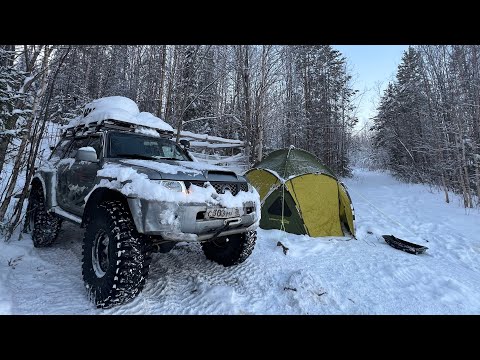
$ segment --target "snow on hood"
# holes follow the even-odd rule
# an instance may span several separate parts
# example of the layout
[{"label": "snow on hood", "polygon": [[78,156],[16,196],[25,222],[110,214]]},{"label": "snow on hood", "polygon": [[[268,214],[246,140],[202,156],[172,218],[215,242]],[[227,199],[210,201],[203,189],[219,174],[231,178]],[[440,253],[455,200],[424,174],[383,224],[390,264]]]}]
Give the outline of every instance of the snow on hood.
[{"label": "snow on hood", "polygon": [[201,171],[196,170],[186,167],[188,166],[175,165],[149,160],[126,159],[124,160],[120,160],[121,163],[143,167],[167,174],[176,174],[180,172],[184,173],[188,173],[197,175],[201,174]]},{"label": "snow on hood", "polygon": [[103,169],[97,171],[97,176],[102,178],[99,184],[95,186],[85,199],[86,202],[90,194],[98,187],[105,187],[117,190],[127,196],[133,196],[142,198],[148,200],[158,200],[177,203],[206,203],[210,205],[218,205],[226,207],[243,207],[245,202],[249,201],[254,202],[256,206],[257,214],[260,214],[260,200],[258,192],[252,186],[250,191],[246,192],[242,191],[234,196],[229,192],[222,194],[217,194],[216,190],[208,183],[203,187],[192,185],[188,193],[172,191],[164,186],[158,181],[149,179],[147,175],[136,171],[135,169],[117,164],[106,164]]},{"label": "snow on hood", "polygon": [[66,127],[70,127],[85,124],[95,123],[99,124],[101,121],[111,119],[166,131],[174,131],[172,127],[161,119],[148,112],[140,112],[136,103],[132,100],[128,98],[120,96],[113,96],[109,97],[106,97],[95,100],[85,105],[85,110],[83,115],[72,120]]}]

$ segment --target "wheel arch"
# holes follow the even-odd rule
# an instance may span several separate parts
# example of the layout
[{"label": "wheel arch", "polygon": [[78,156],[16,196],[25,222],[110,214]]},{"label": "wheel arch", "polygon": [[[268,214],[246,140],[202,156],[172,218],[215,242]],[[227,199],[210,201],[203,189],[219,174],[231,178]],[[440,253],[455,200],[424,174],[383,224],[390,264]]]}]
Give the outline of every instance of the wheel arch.
[{"label": "wheel arch", "polygon": [[45,182],[43,178],[37,175],[35,175],[32,180],[30,184],[30,191],[35,187],[40,187],[43,193],[44,197],[45,200],[46,198],[46,187]]},{"label": "wheel arch", "polygon": [[120,192],[112,189],[107,188],[99,187],[92,192],[89,196],[83,212],[81,227],[85,227],[86,223],[90,220],[90,216],[96,205],[102,203],[100,202],[115,200],[121,201],[125,206],[131,212],[126,196]]}]

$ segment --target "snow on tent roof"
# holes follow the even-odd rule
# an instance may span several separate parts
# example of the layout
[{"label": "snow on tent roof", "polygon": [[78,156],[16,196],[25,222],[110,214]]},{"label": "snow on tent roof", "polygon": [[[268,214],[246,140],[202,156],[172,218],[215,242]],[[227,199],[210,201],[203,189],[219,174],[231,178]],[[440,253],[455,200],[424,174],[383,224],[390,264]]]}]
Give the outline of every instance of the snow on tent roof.
[{"label": "snow on tent roof", "polygon": [[317,157],[306,151],[296,148],[292,147],[273,151],[260,162],[255,165],[254,168],[268,170],[276,175],[279,179],[284,181],[290,178],[307,173],[320,173],[329,175],[336,178],[332,171],[325,165],[321,163]]},{"label": "snow on tent roof", "polygon": [[80,125],[84,125],[94,123],[100,124],[104,120],[116,120],[166,131],[174,131],[172,127],[161,119],[147,112],[140,112],[136,103],[132,100],[128,98],[120,96],[111,96],[97,99],[85,105],[85,109],[83,115],[72,120],[66,127],[72,127]]}]

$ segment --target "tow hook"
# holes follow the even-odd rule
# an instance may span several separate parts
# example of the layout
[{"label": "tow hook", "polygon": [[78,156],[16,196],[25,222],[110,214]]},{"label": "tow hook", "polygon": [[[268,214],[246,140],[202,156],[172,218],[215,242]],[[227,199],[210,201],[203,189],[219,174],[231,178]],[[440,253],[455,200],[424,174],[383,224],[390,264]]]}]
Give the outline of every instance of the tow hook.
[{"label": "tow hook", "polygon": [[240,217],[237,217],[233,218],[229,218],[224,220],[224,225],[227,226],[237,225],[241,223],[242,222],[242,218]]},{"label": "tow hook", "polygon": [[241,217],[237,217],[233,218],[229,218],[224,220],[224,226],[217,230],[217,232],[207,241],[211,241],[217,238],[220,233],[226,230],[229,226],[236,225],[240,224],[242,220]]}]

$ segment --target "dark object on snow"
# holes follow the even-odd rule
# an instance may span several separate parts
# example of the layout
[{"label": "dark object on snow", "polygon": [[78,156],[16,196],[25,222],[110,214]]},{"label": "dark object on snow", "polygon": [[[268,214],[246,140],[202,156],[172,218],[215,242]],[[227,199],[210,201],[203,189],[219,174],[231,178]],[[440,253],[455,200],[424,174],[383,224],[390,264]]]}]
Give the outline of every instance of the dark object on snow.
[{"label": "dark object on snow", "polygon": [[396,236],[390,235],[383,235],[381,236],[385,239],[386,243],[395,248],[415,255],[424,253],[428,248],[427,247],[412,243],[395,237]]},{"label": "dark object on snow", "polygon": [[277,246],[281,246],[283,250],[284,255],[287,255],[287,251],[290,249],[285,246],[279,241],[277,243]]}]

